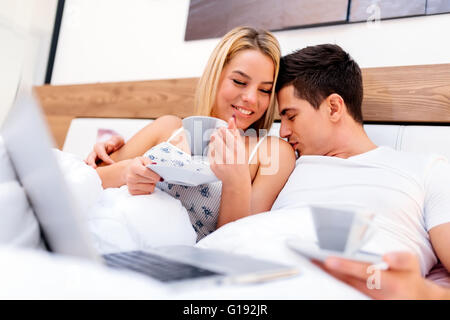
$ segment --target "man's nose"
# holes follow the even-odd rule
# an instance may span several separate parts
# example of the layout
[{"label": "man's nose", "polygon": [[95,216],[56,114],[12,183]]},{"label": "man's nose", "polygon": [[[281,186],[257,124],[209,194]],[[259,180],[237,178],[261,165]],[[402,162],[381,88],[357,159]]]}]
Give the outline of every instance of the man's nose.
[{"label": "man's nose", "polygon": [[292,132],[289,126],[282,120],[281,122],[280,129],[280,137],[283,138],[289,138],[292,133]]}]

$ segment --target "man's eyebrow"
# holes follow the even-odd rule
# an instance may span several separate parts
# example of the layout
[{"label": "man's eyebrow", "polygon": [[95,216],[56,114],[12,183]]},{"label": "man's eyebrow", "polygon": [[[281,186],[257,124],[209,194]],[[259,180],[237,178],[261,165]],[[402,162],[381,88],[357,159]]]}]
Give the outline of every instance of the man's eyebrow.
[{"label": "man's eyebrow", "polygon": [[290,107],[286,108],[284,108],[280,113],[280,115],[284,116],[288,111],[294,111],[297,109]]},{"label": "man's eyebrow", "polygon": [[[252,79],[250,76],[243,72],[239,70],[235,70],[233,71],[232,72],[232,73],[236,73],[240,75],[249,80],[253,80]],[[272,86],[273,82],[274,81],[264,81],[266,82],[262,82],[262,84],[271,84]]]}]

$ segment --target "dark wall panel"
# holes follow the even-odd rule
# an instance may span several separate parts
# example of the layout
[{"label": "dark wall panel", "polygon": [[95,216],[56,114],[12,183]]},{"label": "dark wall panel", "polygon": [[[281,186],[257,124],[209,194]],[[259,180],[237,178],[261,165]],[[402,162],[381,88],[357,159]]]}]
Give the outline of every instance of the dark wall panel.
[{"label": "dark wall panel", "polygon": [[426,13],[429,14],[445,13],[450,12],[450,0],[428,0],[427,3]]},{"label": "dark wall panel", "polygon": [[228,22],[223,31],[224,34],[235,27],[244,25],[259,28],[263,28],[269,30],[279,29],[283,21],[282,12],[282,3],[285,1],[273,0],[225,0],[231,4],[231,13],[228,18]]},{"label": "dark wall panel", "polygon": [[450,0],[190,0],[188,20],[186,28],[185,40],[195,40],[221,37],[234,27],[243,25],[266,29],[271,31],[287,29],[354,22],[361,22],[376,19],[387,19],[450,12]]},{"label": "dark wall panel", "polygon": [[367,12],[369,7],[373,5],[373,4],[378,5],[379,9],[380,17],[382,19],[420,15],[425,14],[426,4],[426,0],[380,0],[376,1],[372,0],[351,0],[349,20],[351,22],[365,21],[373,16],[375,12],[374,10]]},{"label": "dark wall panel", "polygon": [[347,18],[348,0],[295,0],[293,1],[279,1],[283,6],[283,22],[281,26],[283,28],[301,27],[302,26],[316,25],[333,23],[346,22]]},{"label": "dark wall panel", "polygon": [[185,37],[185,40],[195,40],[209,38],[220,37],[233,28],[237,26],[244,25],[271,30],[278,30],[295,27],[336,23],[342,23],[347,21],[348,0],[191,0]]},{"label": "dark wall panel", "polygon": [[210,1],[201,0],[191,0],[190,2],[189,13],[185,36],[185,40],[193,40],[210,38],[221,37],[224,35],[224,30],[228,23],[229,16],[231,13],[231,1],[209,0]]}]

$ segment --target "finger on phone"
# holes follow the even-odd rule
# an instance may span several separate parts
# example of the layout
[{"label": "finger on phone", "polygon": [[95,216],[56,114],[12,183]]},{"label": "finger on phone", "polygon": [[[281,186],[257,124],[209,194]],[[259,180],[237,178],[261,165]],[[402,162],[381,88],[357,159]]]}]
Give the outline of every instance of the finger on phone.
[{"label": "finger on phone", "polygon": [[325,262],[327,269],[342,273],[357,278],[361,279],[365,279],[367,275],[367,271],[370,265],[369,263],[365,263],[336,257],[328,257]]}]

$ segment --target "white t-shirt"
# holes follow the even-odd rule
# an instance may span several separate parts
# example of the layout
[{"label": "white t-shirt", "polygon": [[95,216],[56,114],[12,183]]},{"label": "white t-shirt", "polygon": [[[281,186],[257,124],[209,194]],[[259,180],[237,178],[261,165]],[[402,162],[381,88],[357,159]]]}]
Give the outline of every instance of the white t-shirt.
[{"label": "white t-shirt", "polygon": [[425,155],[396,151],[388,147],[379,147],[368,152],[345,159],[335,157],[315,156],[302,156],[297,160],[296,167],[274,204],[271,210],[315,204],[329,205],[344,204],[353,204],[366,207],[376,213],[374,222],[378,229],[373,238],[363,249],[381,254],[393,251],[412,251],[419,256],[423,275],[427,274],[438,261],[431,244],[428,231],[434,227],[450,221],[450,165],[445,157],[437,155]]}]

